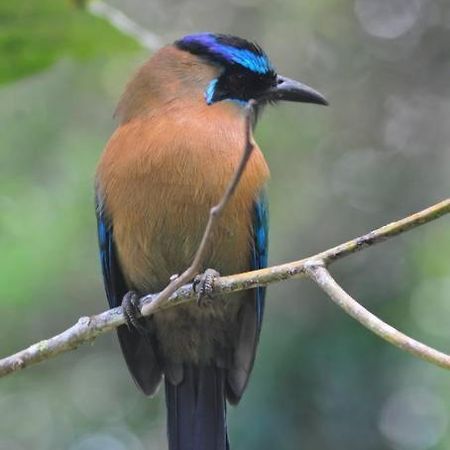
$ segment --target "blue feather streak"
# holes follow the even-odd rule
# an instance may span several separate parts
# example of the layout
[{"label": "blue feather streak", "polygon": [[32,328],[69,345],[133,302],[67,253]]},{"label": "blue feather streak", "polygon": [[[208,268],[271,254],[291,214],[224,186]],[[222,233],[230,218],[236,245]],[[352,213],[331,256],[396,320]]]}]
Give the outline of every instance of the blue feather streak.
[{"label": "blue feather streak", "polygon": [[227,61],[238,64],[254,72],[262,74],[268,73],[273,69],[268,59],[265,55],[258,55],[247,49],[241,49],[219,43],[215,37],[215,36],[209,33],[200,33],[187,36],[182,39],[185,43],[194,42],[198,43],[206,47],[209,51],[226,59]]},{"label": "blue feather streak", "polygon": [[215,92],[216,87],[218,80],[217,78],[211,81],[208,86],[204,93],[207,104],[209,105],[213,103],[213,99]]},{"label": "blue feather streak", "polygon": [[[252,269],[259,269],[267,267],[268,257],[268,214],[267,201],[264,191],[260,196],[254,207],[253,229],[254,237],[254,246],[251,265],[252,265]],[[256,307],[258,324],[260,329],[262,322],[264,309],[265,295],[266,287],[258,287],[256,290]]]}]

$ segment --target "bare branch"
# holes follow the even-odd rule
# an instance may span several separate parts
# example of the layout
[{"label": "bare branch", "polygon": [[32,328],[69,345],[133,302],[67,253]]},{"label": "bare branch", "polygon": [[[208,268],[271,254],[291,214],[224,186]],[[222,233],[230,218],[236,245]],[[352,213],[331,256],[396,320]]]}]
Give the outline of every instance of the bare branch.
[{"label": "bare branch", "polygon": [[[450,198],[443,201],[415,214],[377,229],[363,236],[356,238],[313,256],[305,259],[259,270],[220,278],[216,280],[214,287],[214,294],[227,294],[259,286],[263,286],[289,279],[301,277],[319,261],[324,264],[333,262],[365,248],[434,220],[450,212]],[[0,377],[1,377],[73,349],[125,323],[121,308],[118,307],[93,316],[80,318],[77,323],[60,334],[35,344],[15,354],[0,360]],[[191,284],[181,287],[164,302],[160,302],[157,308],[150,306],[159,294],[145,296],[142,301],[144,315],[152,313],[160,309],[171,307],[194,300],[196,296]],[[435,358],[431,355],[427,360],[442,367],[450,368],[450,365],[442,365],[442,357]]]},{"label": "bare branch", "polygon": [[287,263],[269,268],[251,272],[252,276],[250,277],[245,273],[222,278],[215,283],[223,289],[223,292],[227,292],[261,286],[288,279],[301,277],[304,272],[306,263],[311,260],[323,260],[326,266],[339,259],[394,237],[400,234],[435,220],[444,215],[450,213],[450,197],[430,207],[397,221],[391,223],[374,230],[362,236],[353,239],[305,259]]},{"label": "bare branch", "polygon": [[341,288],[324,266],[322,260],[308,262],[306,266],[306,273],[331,299],[336,304],[352,317],[378,336],[401,349],[409,352],[417,357],[450,370],[450,355],[445,354],[409,337],[381,320],[362,306],[353,298]]},{"label": "bare branch", "polygon": [[[122,313],[122,308],[116,308],[92,317],[82,317],[75,325],[58,335],[33,345],[28,348],[9,357],[0,360],[0,377],[54,356],[60,353],[77,348],[82,343],[92,340],[98,335],[123,324],[124,320]],[[180,275],[173,279],[160,293],[146,297],[140,300],[141,315],[147,316],[160,309],[166,304],[176,291],[192,280],[198,273],[202,266],[212,233],[220,218],[221,214],[233,195],[245,169],[254,148],[251,133],[253,110],[256,104],[256,100],[250,100],[245,107],[244,123],[245,143],[240,161],[219,203],[211,208],[207,225],[191,266]],[[186,292],[193,293],[193,288],[185,287]],[[179,291],[174,300],[182,298]]]},{"label": "bare branch", "polygon": [[120,10],[100,0],[95,0],[87,3],[87,8],[90,13],[98,17],[105,19],[111,25],[122,33],[135,39],[142,46],[150,50],[155,51],[162,47],[162,41],[160,37],[154,33],[142,27]]},{"label": "bare branch", "polygon": [[227,205],[235,191],[245,169],[254,147],[252,140],[251,131],[253,113],[253,109],[257,101],[251,100],[246,104],[245,111],[245,143],[241,159],[238,166],[223,195],[218,204],[212,207],[209,214],[209,218],[199,246],[190,267],[186,269],[183,273],[172,280],[157,296],[151,303],[141,304],[140,307],[142,315],[149,315],[157,309],[162,303],[166,302],[175,291],[193,279],[201,269],[212,234],[226,205]]}]

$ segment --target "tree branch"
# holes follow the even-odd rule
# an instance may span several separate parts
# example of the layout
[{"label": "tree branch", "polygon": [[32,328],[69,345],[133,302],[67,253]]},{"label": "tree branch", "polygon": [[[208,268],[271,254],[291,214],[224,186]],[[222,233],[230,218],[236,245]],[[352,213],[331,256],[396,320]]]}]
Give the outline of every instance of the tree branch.
[{"label": "tree branch", "polygon": [[[325,267],[339,259],[434,220],[450,212],[450,199],[446,199],[438,204],[398,221],[392,223],[308,258],[260,270],[220,278],[215,281],[214,294],[226,294],[308,275],[337,305],[371,331],[396,346],[432,363],[450,370],[450,356],[425,345],[409,337],[382,321],[363,307],[340,287]],[[75,325],[62,333],[47,340],[42,341],[0,361],[0,377],[19,370],[73,349],[125,323],[120,306],[91,317],[81,317]],[[231,198],[253,149],[250,137],[251,127],[250,106],[246,118],[246,146],[239,167],[219,204],[211,209],[207,226],[192,264],[184,273],[177,277],[160,293],[148,295],[140,299],[141,311],[144,316],[150,315],[159,310],[194,300],[196,296],[191,284],[186,284],[200,271],[212,231],[223,209]],[[141,27],[120,11],[106,4],[101,0],[96,0],[89,3],[89,10],[92,14],[102,17],[119,30],[133,37],[144,47],[154,50],[161,46],[160,37]]]},{"label": "tree branch", "polygon": [[[245,106],[244,117],[244,129],[245,143],[240,161],[222,197],[217,204],[210,209],[209,217],[199,246],[195,254],[192,264],[180,275],[175,276],[163,290],[157,294],[140,299],[139,304],[140,313],[145,316],[149,315],[166,305],[175,292],[193,279],[201,269],[214,230],[224,209],[234,194],[254,148],[254,144],[251,136],[254,106],[258,103],[254,100],[249,100]],[[92,340],[100,334],[123,324],[124,320],[121,308],[115,308],[99,315],[91,317],[83,317],[73,326],[64,332],[47,340],[42,341],[14,355],[0,360],[0,377],[54,356],[58,354],[75,348],[82,343]]]},{"label": "tree branch", "polygon": [[445,368],[450,369],[450,356],[436,350],[424,344],[409,337],[381,320],[362,306],[353,298],[343,290],[341,286],[336,282],[320,260],[315,261],[311,260],[306,265],[305,269],[306,273],[331,299],[336,304],[348,314],[374,333],[395,346],[427,361]]},{"label": "tree branch", "polygon": [[[400,220],[389,224],[356,238],[308,258],[255,271],[219,278],[215,281],[214,290],[214,295],[226,294],[259,286],[263,286],[289,279],[298,278],[306,274],[314,279],[317,264],[327,265],[350,254],[376,244],[439,218],[444,215],[450,213],[450,198],[449,198],[424,210]],[[77,323],[60,334],[35,344],[15,354],[0,360],[0,377],[1,377],[73,349],[125,323],[121,308],[118,307],[93,316],[80,318]],[[145,314],[184,303],[192,301],[197,297],[191,285],[189,284],[181,287],[164,302],[160,302],[157,308],[150,306],[159,294],[145,296],[142,300],[143,310]],[[424,352],[419,352],[418,356],[442,367],[450,369],[449,356],[432,349]],[[358,319],[367,317],[370,313],[358,305]],[[411,346],[398,344],[400,348],[410,351]],[[380,330],[389,326],[380,321]]]},{"label": "tree branch", "polygon": [[87,8],[90,13],[107,21],[112,26],[124,34],[133,38],[142,46],[154,52],[162,46],[162,40],[158,35],[146,29],[138,24],[123,12],[101,0],[95,0],[87,3]]},{"label": "tree branch", "polygon": [[140,308],[142,315],[146,316],[151,314],[158,309],[164,303],[181,287],[192,280],[198,274],[203,264],[213,231],[216,226],[223,211],[233,195],[245,169],[254,147],[252,140],[251,131],[253,113],[253,109],[256,104],[256,100],[250,100],[245,107],[245,120],[244,124],[245,142],[244,149],[239,163],[223,195],[218,204],[212,207],[209,213],[209,218],[199,246],[197,250],[192,263],[182,274],[177,276],[149,303],[140,301]]}]

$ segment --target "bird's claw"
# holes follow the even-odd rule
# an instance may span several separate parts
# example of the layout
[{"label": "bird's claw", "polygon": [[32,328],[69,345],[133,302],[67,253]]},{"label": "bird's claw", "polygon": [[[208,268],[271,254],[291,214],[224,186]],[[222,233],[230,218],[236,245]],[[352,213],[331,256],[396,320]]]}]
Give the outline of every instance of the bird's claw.
[{"label": "bird's claw", "polygon": [[122,307],[127,327],[131,331],[136,330],[139,334],[144,335],[148,334],[147,328],[141,324],[138,317],[140,314],[139,301],[139,297],[136,292],[132,291],[128,291],[124,296],[122,302]]},{"label": "bird's claw", "polygon": [[197,295],[197,304],[200,306],[208,306],[211,302],[216,278],[220,277],[220,273],[213,269],[207,269],[204,273],[197,275],[194,279],[193,284],[193,288]]}]

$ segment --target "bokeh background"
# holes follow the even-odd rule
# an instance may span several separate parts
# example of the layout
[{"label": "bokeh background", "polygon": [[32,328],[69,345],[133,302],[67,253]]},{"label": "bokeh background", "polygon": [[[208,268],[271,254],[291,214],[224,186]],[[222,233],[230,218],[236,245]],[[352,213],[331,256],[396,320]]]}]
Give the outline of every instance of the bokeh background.
[{"label": "bokeh background", "polygon": [[[232,33],[260,42],[282,74],[305,81],[326,94],[331,104],[330,108],[288,104],[266,109],[256,135],[273,171],[269,189],[271,208],[271,264],[300,259],[439,201],[450,193],[450,2],[442,0],[107,0],[149,32],[138,43],[104,18],[105,4],[66,0],[0,1],[0,353],[6,355],[67,328],[82,315],[97,313],[106,308],[98,261],[93,202],[93,176],[97,159],[114,126],[112,113],[127,77],[153,52],[149,49],[193,31],[207,30]],[[329,450],[448,450],[450,446],[450,374],[400,351],[381,341],[338,310],[312,283],[300,279],[268,288],[267,313],[252,381],[239,407],[228,410],[232,449]],[[148,400],[136,390],[129,377],[112,333],[81,349],[0,380],[0,450],[137,450],[166,448],[163,395]],[[331,270],[344,287],[374,313],[420,340],[448,352],[450,348],[450,226],[447,217],[334,264]],[[112,20],[133,31],[122,15]]]}]

